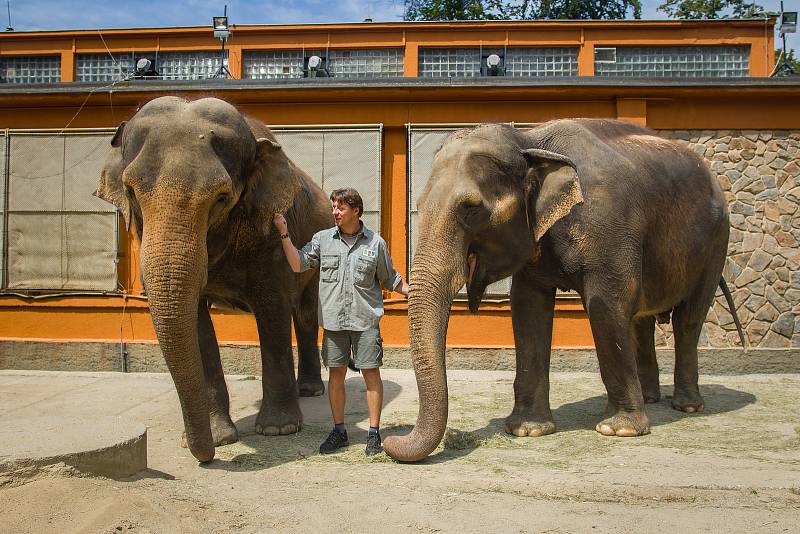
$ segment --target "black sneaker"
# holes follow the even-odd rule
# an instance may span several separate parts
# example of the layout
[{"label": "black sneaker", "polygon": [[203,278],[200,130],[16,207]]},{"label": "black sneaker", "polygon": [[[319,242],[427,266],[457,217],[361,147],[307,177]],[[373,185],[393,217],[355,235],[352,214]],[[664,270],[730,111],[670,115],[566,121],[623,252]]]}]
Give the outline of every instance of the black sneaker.
[{"label": "black sneaker", "polygon": [[380,434],[376,432],[377,433],[372,434],[368,434],[367,439],[365,451],[365,456],[371,456],[383,452],[382,442],[381,441]]},{"label": "black sneaker", "polygon": [[320,446],[318,451],[322,454],[330,454],[341,448],[349,445],[348,437],[346,431],[340,431],[334,428],[327,437],[325,441]]}]

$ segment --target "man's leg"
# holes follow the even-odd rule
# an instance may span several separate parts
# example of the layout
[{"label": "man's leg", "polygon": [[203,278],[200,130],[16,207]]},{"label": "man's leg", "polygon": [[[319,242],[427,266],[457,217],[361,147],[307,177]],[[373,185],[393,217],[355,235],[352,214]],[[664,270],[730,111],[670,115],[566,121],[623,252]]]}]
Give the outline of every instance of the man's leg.
[{"label": "man's leg", "polygon": [[346,398],[345,391],[345,381],[347,370],[347,366],[329,367],[329,376],[328,393],[330,406],[333,419],[335,425],[343,424]]},{"label": "man's leg", "polygon": [[345,392],[345,379],[347,371],[347,364],[350,354],[350,333],[346,331],[331,331],[325,330],[323,337],[323,359],[329,371],[328,395],[332,416],[334,423],[334,428],[319,448],[321,454],[333,453],[338,449],[349,444],[346,429],[344,425],[344,417],[346,397]]},{"label": "man's leg", "polygon": [[379,428],[383,399],[383,385],[379,368],[372,368],[370,369],[362,369],[362,374],[365,382],[367,403],[370,425],[371,428]]}]

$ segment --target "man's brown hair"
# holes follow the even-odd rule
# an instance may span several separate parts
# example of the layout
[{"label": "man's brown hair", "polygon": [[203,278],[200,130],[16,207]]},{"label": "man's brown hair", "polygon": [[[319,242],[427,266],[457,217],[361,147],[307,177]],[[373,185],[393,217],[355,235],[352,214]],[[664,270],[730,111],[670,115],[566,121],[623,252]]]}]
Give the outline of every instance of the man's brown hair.
[{"label": "man's brown hair", "polygon": [[333,202],[342,202],[354,209],[358,208],[359,212],[357,216],[361,217],[363,213],[363,201],[358,191],[352,188],[341,188],[333,191],[330,196],[330,200]]}]

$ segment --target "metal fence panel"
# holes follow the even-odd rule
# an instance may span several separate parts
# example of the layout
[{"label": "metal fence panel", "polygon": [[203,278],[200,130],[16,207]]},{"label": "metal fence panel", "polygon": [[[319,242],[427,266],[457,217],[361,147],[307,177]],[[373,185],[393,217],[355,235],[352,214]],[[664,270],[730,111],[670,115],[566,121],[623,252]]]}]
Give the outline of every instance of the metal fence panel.
[{"label": "metal fence panel", "polygon": [[333,190],[344,187],[352,187],[359,191],[364,202],[364,212],[362,219],[367,226],[379,233],[381,226],[381,156],[382,131],[380,124],[360,129],[324,128],[305,130],[282,129],[276,126],[273,131],[290,159],[311,177],[329,195]]},{"label": "metal fence panel", "polygon": [[[418,239],[418,214],[417,203],[430,176],[434,157],[449,134],[457,128],[420,128],[409,125],[409,195],[409,219],[408,230],[409,270]],[[506,298],[510,297],[511,277],[489,284],[484,295],[491,297]],[[464,299],[467,291],[463,287],[457,296],[458,299]]]},{"label": "metal fence panel", "polygon": [[112,291],[118,288],[117,274],[118,214],[113,206],[92,196],[98,182],[101,168],[110,147],[111,133],[32,133],[10,132],[8,142],[8,210],[6,214],[8,243],[6,288],[14,290],[51,290]]}]

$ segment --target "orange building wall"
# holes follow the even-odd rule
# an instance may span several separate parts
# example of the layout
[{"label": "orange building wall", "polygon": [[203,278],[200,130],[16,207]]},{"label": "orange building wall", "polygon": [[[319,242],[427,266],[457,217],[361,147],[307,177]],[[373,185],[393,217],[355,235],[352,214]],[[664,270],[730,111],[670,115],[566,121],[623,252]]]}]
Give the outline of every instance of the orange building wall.
[{"label": "orange building wall", "polygon": [[[384,127],[382,204],[386,207],[381,227],[399,271],[406,273],[406,124],[411,123],[466,123],[486,121],[538,122],[561,117],[615,117],[660,129],[786,129],[800,126],[800,109],[784,105],[799,93],[794,88],[708,88],[616,87],[583,85],[572,87],[495,87],[333,88],[220,91],[203,92],[203,96],[220,96],[269,124],[331,124],[382,123]],[[232,73],[241,76],[241,56],[244,49],[340,46],[403,46],[406,52],[405,76],[417,76],[416,50],[423,46],[526,44],[580,46],[579,73],[592,75],[594,44],[687,44],[746,43],[751,45],[751,75],[764,76],[771,68],[772,24],[734,23],[705,25],[671,22],[639,23],[633,31],[624,23],[495,23],[410,25],[394,24],[302,27],[236,28],[229,46]],[[14,296],[0,296],[0,339],[96,340],[155,341],[155,336],[139,281],[137,240],[131,234],[121,236],[120,280],[128,296],[54,298],[34,301]],[[0,99],[0,128],[111,127],[134,114],[138,104],[158,95],[145,92],[95,92],[17,95]],[[470,314],[463,304],[455,303],[447,339],[450,346],[513,347],[509,305],[485,304],[478,314]],[[218,44],[206,29],[134,31],[118,30],[103,32],[110,50],[214,49]],[[66,67],[77,52],[103,52],[105,47],[95,32],[71,32],[67,35],[35,34],[14,40],[0,33],[0,54],[39,53],[58,50]],[[555,347],[585,347],[593,344],[585,314],[578,300],[560,299],[557,304],[553,341]],[[215,328],[221,342],[258,343],[253,317],[243,313],[213,309]],[[382,327],[387,346],[404,346],[408,344],[406,303],[396,293],[389,299]],[[182,93],[188,97],[199,96],[189,88]],[[66,81],[73,74],[61,73]]]}]

